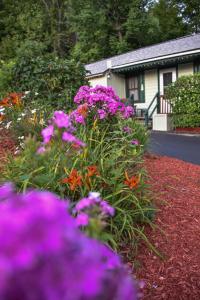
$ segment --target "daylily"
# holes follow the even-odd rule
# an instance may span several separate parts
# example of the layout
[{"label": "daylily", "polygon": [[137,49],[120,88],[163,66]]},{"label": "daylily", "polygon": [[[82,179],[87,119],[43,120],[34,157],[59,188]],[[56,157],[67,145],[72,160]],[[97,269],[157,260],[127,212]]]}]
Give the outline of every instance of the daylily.
[{"label": "daylily", "polygon": [[76,188],[77,187],[82,185],[82,176],[77,173],[79,172],[75,169],[73,169],[68,177],[61,180],[62,183],[68,183],[70,186],[70,190],[74,191]]},{"label": "daylily", "polygon": [[128,185],[130,189],[136,188],[138,185],[140,181],[140,176],[132,176],[130,179],[127,172],[128,171],[125,171],[125,175],[126,181],[125,179],[124,184]]}]

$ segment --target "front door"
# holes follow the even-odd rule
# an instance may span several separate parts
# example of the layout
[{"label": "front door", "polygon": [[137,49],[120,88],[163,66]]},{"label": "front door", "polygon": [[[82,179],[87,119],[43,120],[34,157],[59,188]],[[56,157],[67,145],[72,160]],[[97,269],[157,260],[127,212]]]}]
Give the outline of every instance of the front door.
[{"label": "front door", "polygon": [[164,96],[166,92],[166,88],[172,83],[176,81],[176,68],[169,68],[171,69],[166,69],[160,70],[160,95],[163,96]]}]

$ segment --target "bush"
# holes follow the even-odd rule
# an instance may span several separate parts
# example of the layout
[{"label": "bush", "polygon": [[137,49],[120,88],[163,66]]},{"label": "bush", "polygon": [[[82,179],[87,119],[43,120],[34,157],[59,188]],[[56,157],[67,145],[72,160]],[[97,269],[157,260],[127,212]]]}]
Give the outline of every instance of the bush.
[{"label": "bush", "polygon": [[12,84],[13,90],[22,92],[30,91],[29,98],[26,100],[30,101],[39,102],[43,104],[48,103],[53,107],[57,109],[71,108],[72,104],[71,100],[74,96],[79,86],[85,83],[85,71],[83,66],[76,62],[51,56],[42,56],[37,57],[21,57],[17,60],[15,65],[13,69],[13,79]]},{"label": "bush", "polygon": [[174,125],[176,127],[196,127],[200,126],[200,74],[195,74],[193,75],[180,77],[173,85],[168,88],[166,97],[172,103],[173,111],[173,115],[172,113]]},{"label": "bush", "polygon": [[7,62],[1,61],[0,62],[0,99],[4,97],[8,92],[11,92],[11,87],[10,87],[12,83],[12,69],[14,65],[14,62],[12,61]]},{"label": "bush", "polygon": [[0,240],[1,244],[0,253],[0,269],[4,271],[1,273],[0,296],[1,299],[45,299],[81,300],[82,299],[93,300],[103,299],[108,300],[136,300],[136,293],[132,279],[116,254],[106,246],[95,240],[85,236],[78,230],[75,222],[69,212],[69,204],[60,200],[54,195],[47,192],[31,191],[24,194],[16,194],[13,190],[11,186],[7,184],[0,188],[0,206],[1,210],[0,227]]},{"label": "bush", "polygon": [[[101,88],[99,87],[91,90],[93,91],[88,99],[99,99],[95,106],[92,100],[91,106],[84,106],[88,103],[79,104],[77,108],[68,115],[63,112],[55,112],[47,127],[42,131],[43,139],[43,144],[36,140],[32,139],[27,139],[25,148],[20,155],[15,158],[11,157],[2,174],[2,181],[13,181],[16,185],[19,191],[24,191],[30,187],[41,189],[45,189],[56,193],[62,198],[72,198],[75,202],[82,197],[86,197],[91,190],[100,192],[103,198],[109,202],[116,210],[116,214],[114,218],[110,220],[106,231],[113,233],[115,241],[134,239],[133,237],[138,231],[137,224],[148,221],[148,212],[152,210],[145,191],[145,173],[142,167],[142,157],[145,145],[147,141],[147,134],[144,128],[137,124],[131,116],[133,112],[120,101],[111,89]],[[103,106],[106,113],[106,117],[102,119],[102,114],[96,114],[100,108],[98,106]]]}]

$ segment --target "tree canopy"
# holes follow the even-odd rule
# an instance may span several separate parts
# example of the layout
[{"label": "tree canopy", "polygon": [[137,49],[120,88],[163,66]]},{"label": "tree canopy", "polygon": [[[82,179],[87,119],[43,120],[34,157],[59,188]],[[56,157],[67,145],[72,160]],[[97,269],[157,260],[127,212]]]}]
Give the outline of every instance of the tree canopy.
[{"label": "tree canopy", "polygon": [[42,53],[47,54],[53,54],[58,57],[71,59],[72,58],[84,63],[90,62],[144,46],[200,31],[200,7],[199,0],[158,0],[160,1],[150,0],[68,0],[0,0],[0,55],[1,59],[6,60],[16,58],[19,53],[24,50],[24,45],[29,46],[31,52],[33,42],[35,48]]}]

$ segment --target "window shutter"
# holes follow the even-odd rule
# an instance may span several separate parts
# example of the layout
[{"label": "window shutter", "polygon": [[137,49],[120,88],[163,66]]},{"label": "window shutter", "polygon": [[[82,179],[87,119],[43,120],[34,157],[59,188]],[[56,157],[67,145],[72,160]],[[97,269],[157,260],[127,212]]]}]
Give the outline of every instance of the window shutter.
[{"label": "window shutter", "polygon": [[145,84],[144,77],[144,73],[143,73],[139,75],[139,94],[140,102],[145,102]]}]

